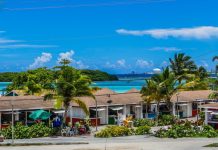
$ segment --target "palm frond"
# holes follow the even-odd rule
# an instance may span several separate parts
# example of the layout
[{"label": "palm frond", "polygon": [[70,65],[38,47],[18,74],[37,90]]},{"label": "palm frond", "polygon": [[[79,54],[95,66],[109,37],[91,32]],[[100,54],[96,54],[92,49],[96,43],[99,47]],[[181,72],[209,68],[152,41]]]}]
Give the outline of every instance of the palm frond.
[{"label": "palm frond", "polygon": [[83,109],[83,110],[88,117],[89,113],[90,115],[89,110],[84,102],[78,98],[73,98],[72,101],[73,102],[79,105],[79,107]]}]

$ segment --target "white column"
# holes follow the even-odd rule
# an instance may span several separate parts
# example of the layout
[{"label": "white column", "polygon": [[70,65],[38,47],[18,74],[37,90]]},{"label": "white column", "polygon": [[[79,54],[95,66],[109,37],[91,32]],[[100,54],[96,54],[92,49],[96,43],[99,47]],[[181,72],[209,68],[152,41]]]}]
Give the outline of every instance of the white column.
[{"label": "white column", "polygon": [[126,105],[124,105],[123,108],[123,114],[125,117],[125,119],[127,115],[126,112]]},{"label": "white column", "polygon": [[205,108],[205,125],[208,125],[208,108]]},{"label": "white column", "polygon": [[143,118],[143,103],[141,103],[141,118]]},{"label": "white column", "polygon": [[2,115],[0,111],[0,131],[2,127],[1,128],[2,124]]},{"label": "white column", "polygon": [[15,115],[15,121],[19,121],[19,112],[17,111]]},{"label": "white column", "polygon": [[70,111],[69,109],[70,112],[70,116],[69,114],[70,117],[70,121],[72,127],[73,124],[73,119],[72,121],[73,115],[73,111],[72,106],[70,106]]},{"label": "white column", "polygon": [[176,116],[176,106],[174,102],[173,104],[173,109],[172,107],[173,111],[173,115]]},{"label": "white column", "polygon": [[109,117],[108,113],[109,113],[108,109],[109,109],[107,105],[106,108],[106,124],[108,124]]}]

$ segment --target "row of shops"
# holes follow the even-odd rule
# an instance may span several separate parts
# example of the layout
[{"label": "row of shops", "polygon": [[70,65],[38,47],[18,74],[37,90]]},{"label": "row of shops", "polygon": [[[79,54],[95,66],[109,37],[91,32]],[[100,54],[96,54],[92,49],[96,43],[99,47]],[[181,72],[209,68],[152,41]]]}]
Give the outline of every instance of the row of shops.
[{"label": "row of shops", "polygon": [[[80,99],[89,107],[90,113],[89,117],[93,126],[96,122],[96,117],[98,125],[102,124],[116,124],[120,118],[124,119],[129,116],[131,116],[134,118],[148,118],[152,119],[155,118],[157,110],[157,104],[154,102],[148,105],[144,103],[140,93],[135,88],[125,93],[116,93],[108,89],[101,89],[95,93],[96,100],[90,97],[81,97]],[[159,108],[161,114],[171,114],[178,115],[183,118],[195,117],[200,109],[209,113],[205,113],[208,121],[204,123],[209,123],[218,124],[218,120],[211,120],[210,114],[217,114],[218,111],[217,100],[208,99],[208,96],[214,91],[206,90],[199,91],[183,91],[176,94],[172,96],[171,101],[172,106],[171,110],[164,102],[160,103]],[[6,127],[11,123],[12,117],[12,108],[13,112],[15,121],[20,121],[27,125],[28,125],[34,122],[28,117],[31,112],[37,110],[41,109],[46,110],[50,112],[55,113],[60,116],[63,116],[64,110],[54,110],[54,101],[44,101],[43,97],[35,96],[20,96],[16,94],[16,96],[4,96],[0,97],[0,128]],[[67,120],[73,124],[87,117],[81,108],[72,102],[67,113],[68,118]]]}]

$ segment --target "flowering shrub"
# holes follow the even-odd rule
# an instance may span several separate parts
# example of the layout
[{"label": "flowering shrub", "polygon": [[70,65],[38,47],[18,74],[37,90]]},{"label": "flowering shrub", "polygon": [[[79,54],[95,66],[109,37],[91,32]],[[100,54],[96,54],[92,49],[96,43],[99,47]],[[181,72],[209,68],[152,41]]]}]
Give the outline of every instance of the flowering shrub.
[{"label": "flowering shrub", "polygon": [[192,125],[192,122],[188,121],[184,122],[186,123],[180,124],[176,124],[172,125],[172,127],[167,130],[161,128],[161,129],[157,131],[155,135],[156,137],[165,138],[165,137],[172,138],[192,137],[218,137],[218,131],[217,131],[210,126],[203,126],[201,130],[198,126]]},{"label": "flowering shrub", "polygon": [[112,137],[127,136],[132,135],[134,134],[134,130],[133,129],[122,126],[108,126],[104,129],[103,129],[97,133],[96,132],[95,137]]},{"label": "flowering shrub", "polygon": [[[41,123],[35,124],[29,127],[27,126],[22,125],[21,123],[17,123],[14,127],[14,138],[17,139],[25,139],[41,137],[46,137],[52,135],[53,131],[54,130],[48,127],[43,123]],[[9,127],[2,129],[1,134],[7,139],[11,139],[12,137],[12,129],[10,125]]]}]

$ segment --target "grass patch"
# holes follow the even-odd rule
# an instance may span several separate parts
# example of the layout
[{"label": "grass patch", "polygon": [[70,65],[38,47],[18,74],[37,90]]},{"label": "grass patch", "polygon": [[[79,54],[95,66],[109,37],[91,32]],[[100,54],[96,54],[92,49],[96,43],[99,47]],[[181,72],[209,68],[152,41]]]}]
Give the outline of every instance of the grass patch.
[{"label": "grass patch", "polygon": [[218,147],[218,143],[212,143],[214,144],[210,144],[203,147]]}]

